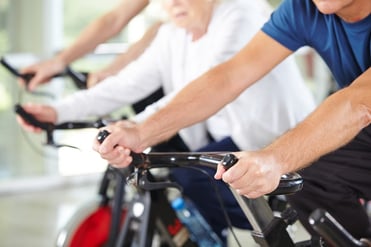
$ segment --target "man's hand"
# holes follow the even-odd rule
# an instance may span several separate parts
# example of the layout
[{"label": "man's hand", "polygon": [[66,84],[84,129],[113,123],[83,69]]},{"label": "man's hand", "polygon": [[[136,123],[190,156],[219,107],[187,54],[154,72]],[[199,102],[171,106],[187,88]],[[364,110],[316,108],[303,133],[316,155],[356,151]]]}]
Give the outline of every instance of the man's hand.
[{"label": "man's hand", "polygon": [[222,179],[238,192],[240,194],[250,198],[256,198],[270,193],[278,187],[281,177],[284,174],[280,165],[271,154],[263,150],[264,151],[248,152],[239,152],[235,154],[238,159],[237,163],[226,171],[224,169],[220,164],[215,175],[215,179]]},{"label": "man's hand", "polygon": [[[25,111],[32,115],[38,120],[42,122],[56,123],[57,115],[57,114],[54,108],[50,106],[29,103],[22,106]],[[32,125],[31,125],[22,118],[21,117],[17,115],[17,122],[26,130],[31,132],[40,133],[42,130],[39,128]]]},{"label": "man's hand", "polygon": [[132,159],[130,155],[131,151],[138,152],[142,152],[145,148],[140,148],[140,139],[139,132],[136,125],[132,121],[122,120],[101,129],[107,130],[110,134],[100,144],[96,139],[93,144],[93,149],[99,153],[103,159],[107,159],[108,163],[116,167],[126,167],[131,163]]},{"label": "man's hand", "polygon": [[[54,57],[54,58],[40,62],[24,68],[19,72],[22,74],[34,74],[33,78],[29,81],[28,88],[28,90],[32,91],[38,86],[41,84],[48,82],[53,76],[60,73],[64,70],[66,66],[60,58]],[[20,78],[20,82],[22,85],[26,85],[26,82]]]}]

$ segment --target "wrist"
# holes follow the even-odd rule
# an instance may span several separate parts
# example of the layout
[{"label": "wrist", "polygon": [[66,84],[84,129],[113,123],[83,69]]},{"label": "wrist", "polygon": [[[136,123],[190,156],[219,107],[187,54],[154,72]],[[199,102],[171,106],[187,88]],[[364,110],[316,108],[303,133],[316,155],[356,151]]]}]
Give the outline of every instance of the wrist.
[{"label": "wrist", "polygon": [[70,62],[65,56],[63,53],[64,52],[62,52],[58,54],[53,58],[54,62],[59,68],[63,70]]},{"label": "wrist", "polygon": [[274,164],[275,169],[277,169],[281,175],[291,172],[292,172],[290,164],[288,155],[284,155],[282,151],[281,153],[278,149],[268,147],[262,150],[262,151],[268,159],[267,160],[272,164]]},{"label": "wrist", "polygon": [[139,124],[135,127],[137,131],[138,142],[137,149],[138,149],[137,152],[141,152],[143,151],[152,145],[154,144],[150,143],[150,137],[146,134],[145,129],[142,124]]}]

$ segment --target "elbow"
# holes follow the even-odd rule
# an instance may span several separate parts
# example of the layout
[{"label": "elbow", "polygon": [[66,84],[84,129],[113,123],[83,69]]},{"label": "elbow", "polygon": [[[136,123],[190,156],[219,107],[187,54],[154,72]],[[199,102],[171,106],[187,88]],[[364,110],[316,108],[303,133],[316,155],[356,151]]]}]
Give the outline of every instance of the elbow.
[{"label": "elbow", "polygon": [[363,104],[362,104],[358,107],[360,108],[361,116],[360,124],[361,124],[363,128],[368,126],[371,122],[371,106]]},{"label": "elbow", "polygon": [[344,90],[344,91],[347,96],[348,102],[351,107],[352,112],[356,114],[358,123],[360,128],[362,129],[368,126],[371,122],[371,102],[370,97],[369,97],[371,93],[369,89],[362,87],[349,87],[348,89]]}]

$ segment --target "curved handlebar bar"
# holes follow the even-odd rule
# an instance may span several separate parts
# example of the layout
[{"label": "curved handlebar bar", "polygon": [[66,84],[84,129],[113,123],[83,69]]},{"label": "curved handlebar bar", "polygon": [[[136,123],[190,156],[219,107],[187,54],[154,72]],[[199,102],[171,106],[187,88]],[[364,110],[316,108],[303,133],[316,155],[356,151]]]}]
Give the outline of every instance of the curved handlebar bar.
[{"label": "curved handlebar bar", "polygon": [[14,108],[15,112],[22,117],[25,121],[33,126],[40,128],[43,130],[48,131],[55,128],[53,123],[45,122],[41,122],[37,120],[34,116],[25,111],[21,105],[20,104],[16,104]]},{"label": "curved handlebar bar", "polygon": [[[69,76],[72,80],[73,81],[75,86],[80,89],[84,89],[87,88],[87,73],[78,72],[73,70],[68,66],[67,66],[64,72],[54,75],[53,78],[65,76]],[[10,73],[17,77],[22,78],[25,82],[28,88],[28,84],[33,77],[35,75],[30,73],[24,74],[20,73],[15,67],[10,64],[9,63],[4,57],[1,57],[0,62]]]},{"label": "curved handlebar bar", "polygon": [[21,105],[17,104],[16,104],[14,108],[15,112],[21,117],[28,123],[45,131],[47,135],[47,139],[46,144],[49,145],[59,147],[63,146],[67,146],[71,147],[73,146],[65,145],[56,145],[54,141],[53,135],[53,131],[56,130],[76,129],[91,128],[100,128],[107,125],[109,121],[108,120],[100,119],[96,120],[98,121],[90,122],[67,122],[60,124],[56,125],[52,123],[46,122],[42,122],[38,120],[31,114],[25,111]]},{"label": "curved handlebar bar", "polygon": [[46,122],[42,122],[38,120],[31,114],[30,114],[24,110],[22,106],[18,104],[16,104],[14,108],[15,112],[22,117],[25,121],[34,126],[46,131],[55,130],[72,129],[93,128],[100,128],[107,125],[108,121],[106,121],[102,119],[98,119],[97,121],[91,122],[67,122],[60,124],[56,125],[52,123]]},{"label": "curved handlebar bar", "polygon": [[66,74],[71,78],[75,85],[78,89],[86,89],[87,87],[87,79],[88,73],[84,72],[78,72],[74,70],[72,70],[68,65],[66,68]]},{"label": "curved handlebar bar", "polygon": [[[239,160],[233,154],[223,153],[157,153],[153,152],[148,154],[140,153],[141,154],[132,153],[133,159],[132,165],[137,168],[141,169],[145,169],[165,167],[188,166],[191,164],[208,167],[215,169],[219,163],[221,164],[227,169],[234,165]],[[100,128],[107,125],[108,121],[104,120],[100,120],[93,122],[68,122],[57,125],[52,123],[42,122],[38,120],[32,115],[26,112],[18,103],[15,107],[15,112],[27,122],[32,125],[46,131],[47,135],[47,143],[45,144],[56,146],[53,139],[53,131],[59,129],[59,130],[66,129],[95,128]],[[268,195],[288,194],[296,192],[302,188],[303,181],[300,175],[296,173],[290,173],[282,176],[280,183],[277,189]],[[106,130],[101,130],[97,135],[97,139],[101,144],[110,133]]]},{"label": "curved handlebar bar", "polygon": [[[232,154],[228,153],[201,153],[175,153],[161,153],[151,152],[147,154],[141,153],[131,153],[133,160],[132,165],[137,168],[144,169],[168,167],[182,167],[194,165],[198,166],[202,166],[211,168],[216,169],[217,165],[220,164],[226,169],[227,169],[234,165],[238,161],[237,157]],[[303,179],[299,174],[295,173],[289,173],[282,176],[279,185],[275,191],[268,194],[271,195],[279,195],[290,194],[294,193],[298,191],[302,188],[303,183]]]}]

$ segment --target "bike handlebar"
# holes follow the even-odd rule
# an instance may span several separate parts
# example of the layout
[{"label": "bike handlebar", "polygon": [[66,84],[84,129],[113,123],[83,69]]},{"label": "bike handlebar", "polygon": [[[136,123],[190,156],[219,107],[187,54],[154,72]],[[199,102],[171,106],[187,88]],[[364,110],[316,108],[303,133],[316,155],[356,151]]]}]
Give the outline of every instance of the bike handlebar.
[{"label": "bike handlebar", "polygon": [[88,73],[82,72],[78,72],[74,70],[72,70],[68,65],[66,68],[66,74],[71,78],[75,85],[78,89],[86,89],[87,87],[87,81]]},{"label": "bike handlebar", "polygon": [[101,119],[96,120],[98,121],[88,122],[67,122],[60,124],[56,125],[52,123],[48,122],[42,122],[38,120],[31,114],[25,111],[23,107],[19,104],[16,104],[14,108],[15,112],[27,122],[32,125],[46,131],[57,130],[73,129],[92,128],[100,128],[107,125],[108,121]]},{"label": "bike handlebar", "polygon": [[[52,76],[52,78],[67,76],[69,76],[72,80],[75,86],[80,89],[86,89],[87,87],[87,73],[79,72],[75,71],[68,66],[67,65],[64,72],[57,74]],[[26,89],[27,88],[30,81],[34,76],[34,74],[30,73],[22,74],[3,57],[1,57],[0,62],[10,73],[17,77],[21,78],[25,81],[26,85]]]},{"label": "bike handlebar", "polygon": [[110,121],[102,119],[99,119],[95,121],[85,122],[67,122],[60,124],[56,125],[52,123],[48,122],[42,122],[38,120],[31,114],[25,111],[20,104],[16,104],[14,108],[15,112],[21,117],[28,123],[45,131],[47,136],[46,144],[51,146],[60,147],[64,146],[73,147],[69,145],[59,145],[55,144],[53,136],[54,129],[55,130],[79,129],[88,128],[100,128],[106,126]]},{"label": "bike handlebar", "polygon": [[[189,165],[190,163],[195,162],[199,165],[216,169],[217,164],[224,164],[225,168],[227,169],[236,163],[238,160],[233,154],[209,153],[157,153],[153,152],[148,154],[143,153],[139,154],[132,153],[133,159],[133,166],[146,169],[158,167],[169,167]],[[47,133],[47,144],[55,145],[52,134],[53,130],[89,128],[100,128],[105,126],[108,124],[104,120],[100,120],[93,122],[68,122],[56,125],[52,123],[42,122],[38,120],[32,115],[26,112],[18,103],[15,107],[15,112],[30,124],[46,131]],[[277,189],[268,195],[289,194],[294,193],[302,188],[303,182],[301,176],[296,173],[290,173],[282,176],[280,183]],[[98,142],[102,143],[109,134],[108,130],[103,130],[98,133],[97,138]]]},{"label": "bike handlebar", "polygon": [[37,127],[43,130],[47,131],[55,128],[53,123],[46,122],[42,122],[36,119],[33,115],[26,112],[20,104],[16,104],[14,108],[15,112],[19,115],[28,123],[35,127]]},{"label": "bike handlebar", "polygon": [[21,78],[26,81],[27,84],[32,78],[34,76],[31,74],[23,74],[19,73],[19,71],[9,64],[3,56],[0,60],[0,63],[12,74],[17,77]]},{"label": "bike handlebar", "polygon": [[[212,153],[194,152],[189,153],[165,152],[167,153],[159,152],[151,152],[147,154],[143,153],[132,153],[131,154],[133,160],[131,164],[136,168],[141,169],[159,168],[168,167],[180,167],[189,166],[192,164],[216,169],[218,164],[221,164],[226,170],[238,162],[238,158],[234,155],[230,153],[224,153],[218,152]],[[299,174],[295,173],[289,173],[282,176],[279,185],[276,190],[267,195],[281,195],[294,193],[298,191],[302,188],[303,180]],[[102,143],[106,137],[110,134],[107,130],[101,130],[97,136],[97,141]]]},{"label": "bike handlebar", "polygon": [[[176,167],[183,167],[192,165],[208,167],[214,169],[216,169],[219,164],[223,165],[224,169],[228,169],[238,162],[238,158],[234,155],[230,153],[222,153],[218,152],[214,153],[210,152],[206,153],[201,152],[181,153],[174,152],[170,153],[155,152],[151,152],[147,154],[143,153],[131,153],[133,160],[131,164],[132,165],[137,168],[144,169],[158,168],[169,167],[167,168]],[[282,195],[295,193],[301,189],[303,184],[303,179],[298,173],[289,173],[282,176],[278,187],[272,192],[267,195]]]}]

